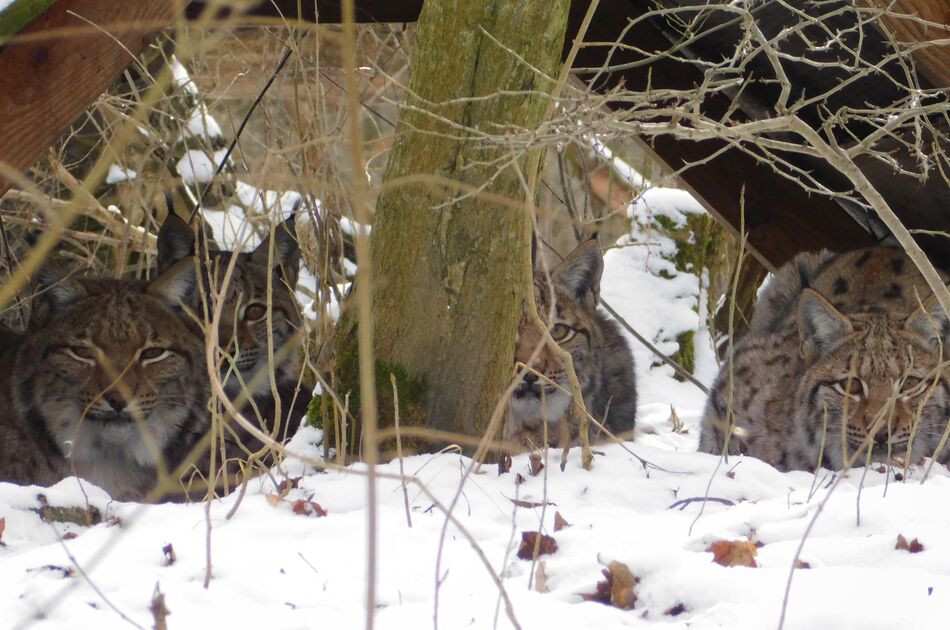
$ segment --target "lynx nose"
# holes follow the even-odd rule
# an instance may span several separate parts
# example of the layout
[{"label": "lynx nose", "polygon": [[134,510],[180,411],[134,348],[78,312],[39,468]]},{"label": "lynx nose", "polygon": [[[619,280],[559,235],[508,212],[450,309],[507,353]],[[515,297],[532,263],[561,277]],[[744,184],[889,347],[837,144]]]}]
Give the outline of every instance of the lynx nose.
[{"label": "lynx nose", "polygon": [[105,400],[116,413],[120,413],[126,408],[127,404],[123,397],[116,392],[109,392],[104,395]]},{"label": "lynx nose", "polygon": [[523,377],[523,380],[526,384],[531,385],[538,381],[538,377],[536,373],[530,372],[526,372]]}]

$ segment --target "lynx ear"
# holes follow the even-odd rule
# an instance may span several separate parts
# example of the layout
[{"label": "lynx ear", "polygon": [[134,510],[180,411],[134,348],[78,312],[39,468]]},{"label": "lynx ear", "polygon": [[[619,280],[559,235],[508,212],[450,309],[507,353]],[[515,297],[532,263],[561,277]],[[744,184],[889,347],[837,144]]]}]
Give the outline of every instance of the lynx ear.
[{"label": "lynx ear", "polygon": [[[294,218],[290,217],[278,225],[273,229],[274,251],[272,263],[275,272],[280,273],[281,269],[288,284],[292,289],[296,284],[299,271],[300,250],[296,235]],[[269,243],[269,238],[265,238],[261,244],[251,253],[251,259],[258,264],[266,265],[268,261]]]},{"label": "lynx ear", "polygon": [[945,346],[950,340],[950,322],[946,313],[937,299],[936,295],[932,295],[923,302],[922,307],[917,309],[905,322],[904,329],[926,340],[933,346],[936,351],[942,342]]},{"label": "lynx ear", "polygon": [[148,284],[146,292],[162,300],[172,307],[179,308],[183,305],[188,306],[193,306],[196,300],[197,277],[196,272],[195,261],[189,257],[178,261]]},{"label": "lynx ear", "polygon": [[822,296],[814,290],[807,288],[802,291],[798,306],[798,321],[803,350],[807,360],[813,359],[826,353],[840,340],[853,332],[853,327],[850,321]]},{"label": "lynx ear", "polygon": [[603,259],[596,238],[592,238],[581,244],[562,261],[554,270],[552,274],[561,285],[566,289],[577,299],[581,301],[591,299],[595,304],[599,296],[600,282],[603,269]]},{"label": "lynx ear", "polygon": [[87,295],[85,288],[78,280],[69,278],[58,270],[50,263],[45,263],[37,273],[32,284],[32,291],[33,295],[30,327],[45,325],[54,315],[63,310],[74,302]]},{"label": "lynx ear", "polygon": [[188,223],[170,211],[158,233],[157,239],[158,259],[158,274],[163,273],[180,260],[195,254],[195,235]]}]

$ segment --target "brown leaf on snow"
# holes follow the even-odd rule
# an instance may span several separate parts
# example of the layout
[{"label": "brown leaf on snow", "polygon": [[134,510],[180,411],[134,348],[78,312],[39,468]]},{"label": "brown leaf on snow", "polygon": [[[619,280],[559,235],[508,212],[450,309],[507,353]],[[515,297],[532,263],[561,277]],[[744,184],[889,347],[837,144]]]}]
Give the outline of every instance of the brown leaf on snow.
[{"label": "brown leaf on snow", "polygon": [[162,547],[162,551],[165,557],[165,566],[171,566],[177,561],[177,557],[172,544],[170,543]]},{"label": "brown leaf on snow", "polygon": [[283,500],[281,496],[277,494],[265,494],[264,496],[267,503],[273,507],[279,506]]},{"label": "brown leaf on snow", "polygon": [[543,561],[539,561],[535,574],[535,590],[538,592],[543,593],[547,592],[547,585],[548,577],[546,573],[546,563]]},{"label": "brown leaf on snow", "polygon": [[302,479],[302,477],[291,478],[282,480],[278,485],[277,492],[280,497],[286,497],[290,490],[298,488],[299,483]]},{"label": "brown leaf on snow", "polygon": [[329,513],[316,502],[301,499],[293,502],[292,505],[292,510],[295,514],[307,516],[324,517]]},{"label": "brown leaf on snow", "polygon": [[557,532],[567,527],[572,526],[566,520],[560,513],[556,511],[554,519],[554,532]]},{"label": "brown leaf on snow", "polygon": [[807,561],[803,561],[799,559],[798,558],[795,562],[795,568],[798,569],[811,569],[811,565]]},{"label": "brown leaf on snow", "polygon": [[544,469],[544,464],[540,453],[535,452],[530,454],[529,458],[530,466],[531,476],[536,476]]},{"label": "brown leaf on snow", "polygon": [[925,549],[924,545],[915,537],[909,543],[903,535],[898,534],[895,549],[908,551],[910,553],[919,553]]},{"label": "brown leaf on snow", "polygon": [[606,579],[597,582],[595,594],[582,594],[582,598],[587,601],[594,601],[626,610],[634,609],[637,599],[635,589],[639,579],[635,577],[626,565],[613,560],[602,572]]},{"label": "brown leaf on snow", "polygon": [[535,531],[522,531],[522,541],[517,554],[518,559],[529,560],[534,557],[536,543],[538,547],[538,555],[554,554],[558,549],[557,541],[552,537],[541,533],[540,537],[540,543],[537,543],[539,533]]},{"label": "brown leaf on snow", "polygon": [[3,543],[2,542],[2,537],[5,530],[5,517],[1,517],[3,518],[0,518],[0,544],[5,544]]},{"label": "brown leaf on snow", "polygon": [[509,472],[511,468],[512,464],[512,459],[510,455],[505,453],[500,456],[498,463],[498,474],[500,475]]},{"label": "brown leaf on snow", "polygon": [[681,434],[685,434],[686,432],[684,425],[682,421],[676,412],[675,408],[671,404],[670,409],[670,415],[667,421],[672,425],[672,429],[674,433]]},{"label": "brown leaf on snow", "polygon": [[754,559],[757,553],[755,544],[750,541],[736,541],[720,540],[712,543],[707,550],[714,554],[714,561],[722,566],[731,567],[735,566],[758,567]]},{"label": "brown leaf on snow", "polygon": [[668,616],[677,616],[686,612],[686,606],[681,602],[663,612]]}]

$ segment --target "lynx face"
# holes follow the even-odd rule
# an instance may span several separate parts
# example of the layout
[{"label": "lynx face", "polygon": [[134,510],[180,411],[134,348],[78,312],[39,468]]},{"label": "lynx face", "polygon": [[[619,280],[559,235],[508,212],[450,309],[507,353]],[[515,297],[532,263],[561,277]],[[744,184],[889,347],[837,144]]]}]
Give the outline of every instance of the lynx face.
[{"label": "lynx face", "polygon": [[[548,274],[536,272],[533,281],[538,312],[555,342],[569,353],[589,412],[602,422],[605,417],[612,432],[632,430],[636,409],[636,399],[632,356],[615,323],[597,312],[597,302],[603,262],[595,241],[591,240],[581,245]],[[515,353],[516,364],[524,364],[529,368],[516,388],[509,403],[509,416],[506,433],[510,436],[526,431],[536,433],[532,441],[537,445],[545,421],[549,423],[549,439],[556,439],[558,422],[571,410],[571,387],[567,370],[555,353],[544,344],[543,336],[526,314],[519,327]]]},{"label": "lynx face", "polygon": [[20,417],[41,424],[49,441],[58,447],[76,473],[103,487],[116,498],[137,498],[155,483],[155,467],[162,459],[169,468],[177,464],[175,450],[204,429],[207,387],[200,341],[186,325],[178,305],[189,300],[196,283],[191,261],[183,261],[149,283],[117,280],[73,280],[44,277],[45,290],[36,299],[33,320],[16,356],[13,380],[15,406]]},{"label": "lynx face", "polygon": [[[862,466],[869,454],[872,461],[881,462],[893,456],[912,462],[933,454],[950,418],[950,375],[941,369],[950,339],[947,317],[917,270],[901,251],[878,246],[841,254],[802,254],[779,270],[763,293],[749,332],[736,344],[734,356],[724,365],[713,386],[704,414],[700,442],[702,452],[721,453],[728,437],[729,453],[750,454],[783,469],[842,468],[858,449],[853,465]],[[950,462],[950,449],[944,449],[938,459]]]},{"label": "lynx face", "polygon": [[[218,330],[219,344],[228,356],[222,369],[222,381],[227,395],[234,400],[245,392],[247,397],[267,397],[271,395],[270,372],[268,348],[271,343],[275,357],[278,386],[296,383],[300,358],[287,345],[300,326],[300,318],[293,290],[297,281],[299,266],[299,248],[295,238],[293,218],[276,227],[274,233],[273,255],[269,258],[270,240],[266,239],[251,253],[215,251],[200,254],[203,286],[213,288],[215,295],[222,294],[224,301]],[[194,235],[189,226],[173,215],[169,215],[158,237],[160,269],[181,258],[194,255]],[[225,277],[232,258],[236,259],[226,287]],[[268,309],[272,318],[268,327]]]},{"label": "lynx face", "polygon": [[[913,461],[923,455],[932,456],[947,422],[950,403],[947,378],[939,368],[943,341],[946,337],[947,318],[933,297],[925,305],[927,311],[919,310],[903,321],[895,321],[881,314],[859,313],[847,318],[814,291],[805,290],[798,310],[806,369],[796,400],[799,405],[799,421],[808,434],[821,436],[826,412],[828,426],[825,452],[829,465],[839,469],[845,464],[841,446],[842,429],[849,452],[871,450],[871,457],[879,462],[895,455]],[[855,463],[860,466],[864,461],[860,455]]]}]

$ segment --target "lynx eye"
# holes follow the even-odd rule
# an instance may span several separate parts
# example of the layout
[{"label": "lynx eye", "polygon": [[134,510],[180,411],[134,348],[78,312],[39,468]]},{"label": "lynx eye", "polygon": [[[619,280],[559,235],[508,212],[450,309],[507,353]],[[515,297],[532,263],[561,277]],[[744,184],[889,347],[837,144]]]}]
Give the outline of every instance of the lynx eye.
[{"label": "lynx eye", "polygon": [[911,375],[904,377],[901,386],[901,394],[904,396],[916,396],[923,392],[925,388],[925,381],[921,378]]},{"label": "lynx eye", "polygon": [[834,383],[833,388],[843,395],[848,395],[858,397],[864,395],[864,383],[858,378],[853,377],[849,378],[843,378]]},{"label": "lynx eye", "polygon": [[571,336],[573,336],[574,331],[569,325],[558,323],[551,327],[550,332],[552,339],[556,342],[566,341]]},{"label": "lynx eye", "polygon": [[67,355],[76,360],[83,362],[90,362],[95,360],[95,349],[89,346],[68,346],[64,349]]},{"label": "lynx eye", "polygon": [[264,318],[266,314],[266,306],[259,303],[252,303],[245,308],[244,315],[244,320],[251,322],[255,322]]},{"label": "lynx eye", "polygon": [[168,356],[169,352],[167,349],[160,347],[149,347],[142,349],[139,353],[139,359],[145,364],[155,362]]}]

